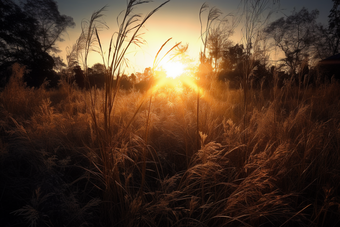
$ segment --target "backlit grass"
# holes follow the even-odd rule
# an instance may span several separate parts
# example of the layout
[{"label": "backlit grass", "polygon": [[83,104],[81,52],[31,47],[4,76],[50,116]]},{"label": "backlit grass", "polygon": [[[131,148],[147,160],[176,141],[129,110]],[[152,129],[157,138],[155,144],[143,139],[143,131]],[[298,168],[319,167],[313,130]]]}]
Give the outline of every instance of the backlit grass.
[{"label": "backlit grass", "polygon": [[[115,112],[111,120],[111,148],[106,150],[108,160],[103,160],[100,134],[96,133],[92,117],[93,111],[100,113],[103,109],[101,98],[104,90],[97,90],[97,105],[87,108],[85,103],[90,103],[88,91],[82,91],[65,84],[59,90],[29,89],[18,81],[9,84],[1,94],[1,169],[1,218],[9,224],[26,226],[65,225],[79,226],[84,225],[107,226],[109,220],[119,226],[278,226],[282,225],[313,226],[336,226],[339,221],[339,193],[340,171],[339,167],[340,121],[340,92],[336,83],[313,88],[286,87],[264,90],[250,90],[246,116],[248,124],[244,130],[243,122],[242,90],[231,90],[220,84],[221,90],[207,91],[200,103],[200,150],[196,152],[196,95],[194,91],[183,93],[173,92],[169,89],[159,90],[153,95],[151,108],[146,101],[136,113],[144,94],[134,91],[118,93]],[[102,173],[105,162],[110,162],[120,181],[116,183],[119,191],[110,190],[111,196],[104,193],[111,181],[103,177],[115,176]],[[116,196],[121,196],[120,204],[111,205],[109,212],[105,210]],[[101,128],[105,120],[98,114],[97,127]],[[21,99],[9,99],[9,93]],[[146,126],[149,140],[145,141]],[[23,108],[22,103],[33,108]]]}]

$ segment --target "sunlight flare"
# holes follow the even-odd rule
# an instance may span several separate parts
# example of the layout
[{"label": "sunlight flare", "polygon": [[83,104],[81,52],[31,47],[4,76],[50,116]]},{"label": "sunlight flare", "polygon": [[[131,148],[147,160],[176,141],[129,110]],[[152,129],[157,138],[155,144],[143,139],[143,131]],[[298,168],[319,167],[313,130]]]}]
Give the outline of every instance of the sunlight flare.
[{"label": "sunlight flare", "polygon": [[185,65],[180,62],[168,62],[162,66],[166,72],[166,74],[168,78],[172,78],[174,79],[180,76],[184,73],[185,67]]}]

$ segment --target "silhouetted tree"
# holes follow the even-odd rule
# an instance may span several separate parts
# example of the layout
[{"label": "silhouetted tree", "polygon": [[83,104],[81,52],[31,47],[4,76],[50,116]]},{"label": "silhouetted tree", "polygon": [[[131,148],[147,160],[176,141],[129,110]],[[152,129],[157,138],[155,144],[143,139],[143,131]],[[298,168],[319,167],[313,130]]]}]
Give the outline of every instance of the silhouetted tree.
[{"label": "silhouetted tree", "polygon": [[315,28],[315,36],[314,51],[312,56],[311,54],[313,60],[319,61],[327,58],[338,53],[340,48],[340,8],[339,10],[340,0],[333,0],[333,6],[328,17],[329,18],[328,22],[328,26],[324,26],[323,24],[318,24]]},{"label": "silhouetted tree", "polygon": [[63,41],[62,34],[66,29],[67,27],[71,27],[75,25],[73,18],[65,15],[60,15],[57,4],[54,0],[26,0],[23,7],[26,13],[37,20],[38,24],[38,29],[36,32],[36,40],[41,44],[43,52],[49,52],[47,51],[56,52],[60,52],[56,46],[56,41]]},{"label": "silhouetted tree", "polygon": [[281,18],[269,24],[265,29],[265,33],[269,36],[273,38],[276,46],[280,48],[285,54],[285,58],[281,59],[288,68],[291,74],[296,74],[299,66],[303,60],[305,55],[308,54],[314,41],[315,36],[313,34],[314,27],[316,26],[316,20],[320,11],[314,10],[310,12],[307,9],[303,8],[298,12],[294,12],[286,18]]},{"label": "silhouetted tree", "polygon": [[79,65],[78,65],[73,68],[74,76],[76,82],[79,88],[82,89],[85,87],[85,76],[83,71]]},{"label": "silhouetted tree", "polygon": [[25,81],[31,86],[40,86],[46,78],[50,80],[55,80],[56,74],[53,70],[54,65],[54,60],[50,53],[57,53],[56,41],[62,41],[61,36],[66,28],[74,25],[73,18],[64,15],[60,15],[56,2],[52,0],[29,0],[22,2],[20,6],[11,0],[2,0],[0,3],[0,69],[1,77],[7,77],[7,75],[1,73],[15,62],[26,65],[27,72],[25,76]]},{"label": "silhouetted tree", "polygon": [[92,68],[88,68],[88,81],[85,82],[89,84],[85,85],[88,87],[104,88],[105,80],[105,74],[106,72],[105,67],[103,64],[97,63],[93,65]]},{"label": "silhouetted tree", "polygon": [[141,73],[137,72],[136,75],[137,82],[135,85],[136,90],[143,92],[147,91],[151,86],[154,81],[154,78],[152,73],[152,69],[149,67],[147,68],[145,68],[144,73]]},{"label": "silhouetted tree", "polygon": [[273,76],[272,72],[267,66],[267,65],[259,60],[257,60],[254,62],[254,66],[255,66],[251,74],[250,79],[251,87],[259,89],[260,88],[265,88],[273,85]]},{"label": "silhouetted tree", "polygon": [[105,74],[105,67],[104,65],[100,63],[97,63],[92,66],[93,73],[98,74]]},{"label": "silhouetted tree", "polygon": [[130,75],[130,80],[134,85],[136,83],[137,79],[136,75],[133,73]]},{"label": "silhouetted tree", "polygon": [[121,88],[125,90],[129,90],[133,87],[133,83],[131,82],[129,77],[125,74],[123,74],[120,79],[120,88]]},{"label": "silhouetted tree", "polygon": [[[226,81],[230,81],[230,88],[239,88],[241,85],[244,86],[243,82],[244,72],[244,68],[248,66],[249,67],[250,56],[248,56],[244,47],[243,44],[237,44],[228,48],[223,54],[223,61],[221,65],[222,70],[218,76],[219,80]],[[253,60],[251,71],[247,82],[247,86],[254,88],[259,88],[263,86],[268,86],[272,80],[272,75],[271,71],[267,67],[265,62],[261,60]]]},{"label": "silhouetted tree", "polygon": [[333,44],[337,41],[334,40],[334,36],[331,34],[329,29],[323,25],[322,24],[318,24],[315,28],[314,35],[315,36],[312,53],[311,52],[312,60],[317,61],[319,61],[333,55],[335,45]]},{"label": "silhouetted tree", "polygon": [[339,52],[340,38],[340,10],[339,8],[340,4],[340,0],[333,0],[333,6],[328,17],[329,17],[329,23],[328,28],[330,33],[333,38],[334,42],[333,49],[333,55],[337,54]]},{"label": "silhouetted tree", "polygon": [[241,44],[236,44],[223,52],[223,61],[221,65],[221,69],[222,69],[221,73],[219,75],[219,79],[225,81],[223,80],[228,80],[230,83],[232,88],[238,88],[241,84],[244,72],[244,67],[245,61],[249,58],[247,58],[244,46]]},{"label": "silhouetted tree", "polygon": [[53,69],[57,72],[61,72],[63,68],[67,67],[66,66],[66,65],[63,61],[63,59],[59,56],[52,56],[52,57],[54,61],[54,67]]},{"label": "silhouetted tree", "polygon": [[237,45],[230,47],[223,53],[224,63],[224,69],[227,70],[234,71],[239,63],[247,59],[246,54],[244,46],[239,44],[235,44]]}]

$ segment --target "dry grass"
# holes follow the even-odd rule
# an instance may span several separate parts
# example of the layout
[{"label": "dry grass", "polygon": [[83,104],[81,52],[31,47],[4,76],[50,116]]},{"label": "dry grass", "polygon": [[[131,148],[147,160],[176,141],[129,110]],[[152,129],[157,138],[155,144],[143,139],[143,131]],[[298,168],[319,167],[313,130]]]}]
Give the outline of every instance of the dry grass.
[{"label": "dry grass", "polygon": [[[117,35],[110,44],[107,65],[106,85],[103,90],[96,89],[80,90],[62,81],[58,90],[35,89],[27,88],[22,82],[23,68],[17,65],[10,81],[0,95],[0,220],[6,226],[338,226],[340,221],[340,165],[340,90],[337,82],[311,87],[304,83],[295,86],[292,81],[287,81],[281,89],[274,83],[271,88],[256,90],[232,90],[226,85],[213,81],[200,94],[189,88],[179,93],[168,87],[143,93],[134,91],[122,92],[119,88],[121,69],[127,48],[134,43],[140,44],[139,30],[144,24],[165,2],[141,20],[139,15],[131,14],[133,7],[149,1],[130,0]],[[87,56],[94,42],[99,43],[99,51],[103,53],[96,25],[103,9],[95,13],[82,33],[75,49],[84,56],[83,63],[87,67]]]},{"label": "dry grass", "polygon": [[[111,120],[113,147],[106,156],[108,160],[103,160],[101,140],[93,128],[92,111],[100,113],[103,109],[100,98],[104,91],[98,90],[98,105],[86,109],[86,104],[91,102],[84,93],[89,92],[63,86],[58,90],[28,89],[18,80],[11,82],[1,94],[1,159],[0,166],[1,188],[1,221],[6,225],[39,226],[54,225],[77,226],[86,225],[107,226],[107,212],[111,215],[110,220],[121,226],[304,226],[336,226],[339,222],[339,193],[340,171],[339,167],[340,123],[340,94],[337,84],[324,85],[317,88],[300,88],[292,86],[275,90],[276,96],[263,96],[264,91],[249,91],[258,101],[248,102],[248,126],[243,131],[242,107],[238,107],[242,100],[243,90],[222,90],[204,94],[200,103],[200,124],[201,149],[196,153],[196,96],[195,92],[173,93],[168,89],[160,90],[153,96],[151,109],[146,101],[135,114],[144,94],[132,92],[118,94],[115,105],[115,114]],[[109,201],[106,193],[108,180],[103,173],[105,162],[113,162],[114,169],[118,175],[120,192],[110,190],[110,199],[114,200],[115,196],[123,196],[119,203],[104,212]],[[104,125],[104,117],[97,117],[97,125]],[[148,143],[144,140],[146,127],[149,127]],[[18,97],[10,95],[14,90]],[[273,95],[274,89],[266,92]],[[23,103],[33,108],[22,107]],[[145,184],[140,192],[143,179]]]}]

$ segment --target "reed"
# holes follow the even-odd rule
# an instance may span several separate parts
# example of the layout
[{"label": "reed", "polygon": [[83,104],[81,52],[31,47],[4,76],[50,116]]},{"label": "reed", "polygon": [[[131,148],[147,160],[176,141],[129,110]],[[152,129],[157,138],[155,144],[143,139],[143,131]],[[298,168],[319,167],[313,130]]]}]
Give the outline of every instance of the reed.
[{"label": "reed", "polygon": [[[105,61],[107,69],[107,83],[104,89],[81,90],[63,82],[59,90],[33,89],[27,88],[20,79],[20,75],[14,73],[11,81],[0,95],[0,220],[11,226],[44,226],[48,225],[69,226],[93,225],[98,226],[272,226],[336,226],[340,220],[340,173],[340,130],[340,101],[339,83],[335,82],[312,87],[306,82],[299,85],[289,79],[279,88],[277,74],[271,87],[250,91],[255,98],[246,103],[247,124],[244,123],[244,89],[233,90],[217,81],[211,81],[216,90],[203,90],[200,97],[194,88],[183,93],[176,93],[170,89],[160,89],[142,93],[134,90],[126,92],[119,90],[119,79],[123,69],[122,63],[128,46],[133,43],[133,39],[124,40],[131,34],[136,38],[139,33],[129,32],[146,22],[130,14],[139,1],[131,1],[125,13],[118,40],[112,38],[109,62]],[[103,53],[96,23],[102,13],[100,9],[90,21],[90,36],[84,35],[91,45],[82,45],[90,48],[94,41],[99,43],[99,52]],[[166,41],[155,58],[156,63],[163,58],[159,53],[165,47]]]},{"label": "reed", "polygon": [[[88,78],[87,63],[89,52],[97,47],[97,51],[101,54],[106,71],[104,93],[102,107],[102,111],[98,112],[96,108],[96,102],[98,102],[98,94],[95,89],[91,89],[90,96],[90,109],[92,120],[93,128],[96,135],[96,139],[100,146],[100,157],[102,161],[102,167],[98,167],[105,185],[104,193],[105,207],[107,214],[107,219],[114,223],[111,214],[117,212],[122,215],[127,213],[125,203],[125,195],[128,189],[124,189],[120,171],[119,162],[121,154],[117,152],[123,145],[125,138],[129,133],[129,128],[134,119],[144,102],[143,98],[134,114],[127,125],[122,127],[116,124],[113,120],[115,118],[116,104],[119,95],[120,79],[123,72],[124,64],[126,64],[126,54],[131,45],[140,45],[144,43],[140,31],[150,17],[169,1],[166,1],[150,12],[143,18],[138,14],[132,13],[138,5],[147,3],[150,1],[129,0],[126,9],[120,14],[122,18],[117,17],[117,21],[122,20],[118,26],[118,31],[112,34],[108,50],[108,54],[105,56],[98,29],[98,24],[103,24],[100,20],[105,7],[95,12],[92,16],[86,27],[84,27],[80,36],[77,42],[77,52],[79,58],[79,53],[82,54],[83,66],[85,73]],[[145,159],[146,155],[143,147],[143,163],[141,172],[142,178],[140,190],[142,192],[145,180]],[[147,139],[148,119],[147,121],[145,140],[147,146]],[[101,123],[99,119],[104,120]],[[151,97],[150,99],[150,107],[151,105]]]},{"label": "reed", "polygon": [[[121,191],[114,189],[113,177],[105,180],[101,141],[92,122],[92,112],[100,113],[104,106],[99,104],[92,106],[94,112],[85,107],[82,92],[74,88],[68,93],[64,90],[44,91],[44,97],[31,114],[14,110],[13,99],[7,100],[9,90],[1,92],[1,153],[0,172],[4,183],[2,203],[9,207],[8,219],[12,224],[17,217],[24,223],[39,226],[49,222],[66,224],[73,218],[69,223],[98,223],[103,226],[115,221],[127,226],[173,226],[218,225],[247,226],[270,225],[328,226],[338,222],[338,193],[339,151],[339,93],[338,84],[324,84],[317,89],[307,86],[297,86],[288,82],[282,88],[272,87],[269,92],[273,96],[265,96],[258,102],[248,103],[249,123],[247,127],[248,144],[243,143],[243,119],[242,110],[243,90],[227,90],[221,85],[220,95],[205,93],[200,102],[202,112],[200,126],[204,133],[200,134],[201,149],[196,153],[196,91],[182,95],[172,95],[170,89],[158,90],[157,95],[153,95],[151,108],[146,99],[144,94],[137,92],[121,93],[117,95],[113,126],[119,128],[115,132],[122,140],[105,160],[113,162],[110,167],[117,167],[119,174]],[[21,96],[27,100],[34,100],[41,91],[37,89]],[[97,90],[97,102],[104,102],[105,90]],[[104,133],[104,118],[102,113],[96,120]],[[27,91],[26,87],[15,88],[17,95]],[[69,216],[57,212],[61,207],[69,211]],[[15,197],[7,189],[12,188],[22,199]],[[61,203],[50,206],[56,198],[60,198]],[[90,102],[90,91],[82,91],[88,93],[86,102]],[[109,206],[115,200],[124,203]],[[186,158],[189,150],[193,151],[187,162]],[[253,90],[258,96],[265,91]],[[5,198],[11,198],[15,203],[6,202]],[[113,184],[106,189],[106,180]],[[130,130],[122,134],[128,125]],[[146,130],[148,144],[145,143]],[[249,152],[245,152],[246,145]]]}]

